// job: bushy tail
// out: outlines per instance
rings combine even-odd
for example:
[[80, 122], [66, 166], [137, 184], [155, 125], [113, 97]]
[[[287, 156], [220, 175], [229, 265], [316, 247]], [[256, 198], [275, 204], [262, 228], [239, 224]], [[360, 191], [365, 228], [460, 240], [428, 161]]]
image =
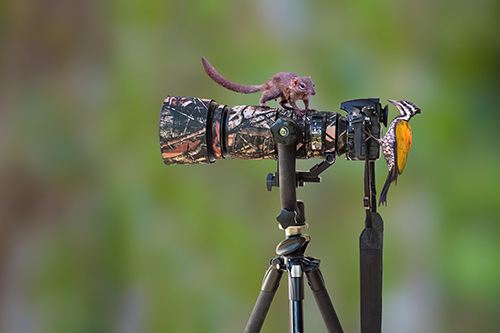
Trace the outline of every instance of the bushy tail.
[[210, 77], [217, 83], [225, 88], [236, 92], [248, 94], [262, 91], [262, 85], [243, 85], [232, 82], [225, 78], [215, 70], [215, 69], [206, 58], [202, 57], [202, 62], [205, 70], [209, 77]]
[[387, 194], [389, 189], [392, 182], [397, 182], [397, 180], [398, 172], [396, 167], [393, 167], [389, 172], [385, 183], [380, 194], [379, 205], [383, 205], [387, 206]]

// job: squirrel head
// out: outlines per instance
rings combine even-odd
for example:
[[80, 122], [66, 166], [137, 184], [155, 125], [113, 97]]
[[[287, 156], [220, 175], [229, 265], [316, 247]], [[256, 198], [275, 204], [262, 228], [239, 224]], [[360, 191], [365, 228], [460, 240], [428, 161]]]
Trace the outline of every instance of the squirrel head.
[[310, 77], [296, 77], [292, 78], [291, 83], [292, 87], [298, 92], [304, 94], [310, 95], [314, 95], [316, 94], [315, 90], [315, 86], [312, 81]]

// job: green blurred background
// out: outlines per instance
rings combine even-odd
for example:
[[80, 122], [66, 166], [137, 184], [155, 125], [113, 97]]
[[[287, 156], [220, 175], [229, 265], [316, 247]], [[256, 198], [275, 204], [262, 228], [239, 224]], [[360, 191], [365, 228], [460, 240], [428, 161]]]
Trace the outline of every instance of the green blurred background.
[[[158, 145], [158, 122], [161, 105], [166, 94], [212, 98], [225, 105], [257, 104], [260, 96], [231, 93], [212, 82], [203, 71], [200, 56], [205, 56], [227, 77], [243, 84], [260, 84], [279, 70], [312, 76], [318, 95], [311, 97], [311, 108], [336, 111], [343, 100], [366, 97], [412, 99], [423, 111], [412, 120], [413, 144], [404, 173], [389, 193], [388, 206], [380, 209], [386, 225], [384, 252], [384, 332], [500, 332], [499, 153], [498, 147], [500, 50], [500, 2], [494, 0], [344, 1], [261, 0], [252, 2], [220, 0], [204, 1], [107, 1], [21, 0], [2, 2], [0, 10], [0, 332], [238, 332], [244, 328], [277, 243], [285, 237], [275, 221], [280, 209], [278, 191], [265, 192], [265, 176], [276, 169], [275, 161], [220, 160], [210, 165], [164, 166]], [[345, 332], [359, 332], [358, 237], [363, 227], [362, 188], [363, 163], [341, 159], [323, 175], [322, 184], [309, 184], [297, 192], [304, 202], [312, 240], [307, 253], [322, 259], [322, 271]], [[287, 287], [283, 280], [262, 332], [288, 331]], [[305, 327], [308, 332], [326, 331], [310, 291], [306, 290]], [[387, 173], [385, 160], [377, 162], [379, 191]], [[319, 160], [299, 161], [298, 169], [308, 169]], [[396, 116], [396, 109], [390, 105], [390, 118]]]

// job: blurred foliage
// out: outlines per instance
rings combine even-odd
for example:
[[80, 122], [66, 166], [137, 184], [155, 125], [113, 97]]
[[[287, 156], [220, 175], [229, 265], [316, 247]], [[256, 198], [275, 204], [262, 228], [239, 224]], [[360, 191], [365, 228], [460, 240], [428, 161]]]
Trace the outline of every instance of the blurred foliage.
[[[242, 332], [259, 290], [261, 281], [276, 244], [284, 238], [274, 219], [280, 210], [278, 192], [265, 192], [265, 176], [276, 169], [275, 161], [223, 160], [211, 165], [164, 166], [158, 149], [158, 118], [165, 94], [210, 97], [225, 105], [256, 104], [259, 96], [235, 94], [214, 84], [203, 71], [199, 57], [205, 55], [225, 77], [246, 84], [260, 84], [279, 70], [312, 76], [318, 92], [310, 101], [313, 108], [336, 111], [342, 100], [372, 96], [413, 100], [424, 112], [412, 121], [414, 141], [405, 172], [389, 193], [389, 206], [379, 209], [386, 223], [384, 258], [384, 332], [500, 332], [500, 290], [498, 192], [500, 185], [497, 129], [500, 118], [497, 102], [500, 68], [500, 2], [492, 0], [462, 1], [299, 1], [262, 0], [251, 2], [219, 0], [205, 1], [49, 1], [18, 0], [0, 4], [0, 249], [0, 332]], [[322, 259], [322, 271], [345, 332], [359, 332], [358, 237], [363, 226], [362, 189], [362, 164], [341, 159], [323, 175], [322, 184], [309, 184], [297, 192], [305, 204], [312, 242], [307, 252]], [[264, 326], [263, 332], [285, 332], [288, 321], [286, 286], [281, 286]], [[306, 289], [306, 331], [325, 331], [310, 292]], [[386, 177], [385, 161], [377, 162], [379, 187]], [[299, 167], [305, 170], [318, 161], [299, 161]]]

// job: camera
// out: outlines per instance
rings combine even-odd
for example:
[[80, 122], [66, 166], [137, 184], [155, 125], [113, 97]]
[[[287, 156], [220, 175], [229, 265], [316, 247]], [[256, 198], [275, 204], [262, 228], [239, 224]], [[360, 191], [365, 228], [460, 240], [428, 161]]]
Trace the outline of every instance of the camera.
[[296, 158], [301, 159], [315, 158], [332, 159], [345, 153], [347, 160], [377, 160], [380, 156], [380, 146], [375, 140], [367, 140], [369, 132], [374, 138], [380, 138], [382, 124], [387, 125], [388, 106], [382, 107], [378, 98], [355, 99], [342, 102], [340, 108], [348, 114], [344, 116], [337, 112], [323, 111], [307, 111], [305, 117], [296, 117], [293, 109], [243, 105], [230, 107], [218, 104], [213, 100], [194, 97], [167, 96], [163, 103], [160, 115], [159, 128], [160, 148], [164, 164], [189, 164], [212, 163], [219, 159], [229, 157], [239, 159], [277, 159], [276, 145], [270, 128], [280, 119], [290, 119], [296, 123], [299, 135], [296, 147]]
[[380, 138], [381, 134], [381, 123], [387, 128], [388, 110], [388, 106], [382, 107], [378, 98], [368, 98], [366, 99], [356, 99], [342, 102], [340, 108], [347, 112], [346, 120], [347, 126], [347, 139], [346, 158], [349, 160], [365, 160], [366, 156], [371, 160], [377, 160], [380, 156], [379, 144], [373, 140], [368, 141], [368, 148], [365, 144], [368, 132], [375, 138]]

